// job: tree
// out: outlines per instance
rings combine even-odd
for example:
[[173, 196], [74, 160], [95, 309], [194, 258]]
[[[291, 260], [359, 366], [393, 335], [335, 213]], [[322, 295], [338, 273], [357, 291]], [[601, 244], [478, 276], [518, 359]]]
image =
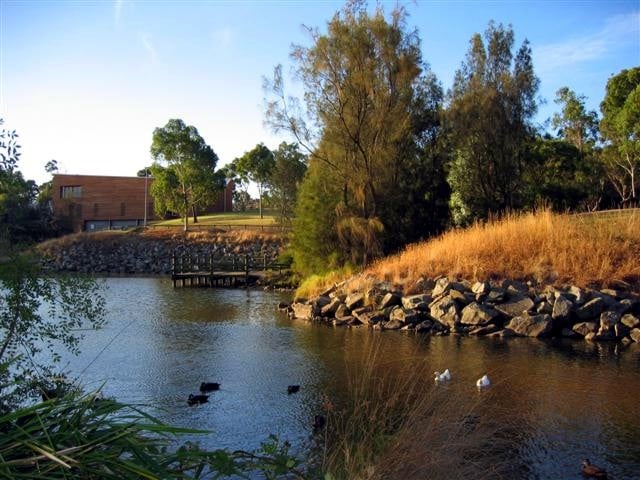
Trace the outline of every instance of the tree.
[[606, 143], [603, 155], [608, 177], [618, 193], [622, 204], [633, 204], [638, 201], [640, 186], [640, 66], [627, 70], [623, 70], [618, 74], [610, 78], [607, 83], [605, 97], [601, 105], [602, 119], [600, 125], [601, 134]]
[[235, 159], [233, 162], [233, 169], [245, 184], [249, 181], [255, 182], [258, 188], [259, 198], [259, 206], [260, 218], [263, 218], [262, 200], [265, 189], [268, 185], [271, 174], [275, 166], [275, 160], [273, 152], [262, 143], [255, 146], [252, 150], [245, 152], [243, 156]]
[[61, 359], [54, 347], [57, 343], [74, 353], [78, 353], [78, 346], [81, 336], [78, 332], [81, 327], [99, 328], [103, 323], [104, 303], [98, 283], [91, 278], [80, 276], [55, 276], [43, 271], [35, 259], [12, 252], [8, 262], [0, 264], [0, 410], [6, 411], [16, 406], [28, 398], [39, 396], [45, 391], [56, 386], [54, 366], [41, 359], [50, 358], [54, 364]]
[[562, 87], [556, 93], [555, 103], [562, 107], [561, 113], [554, 114], [552, 121], [552, 126], [558, 130], [558, 136], [574, 145], [583, 155], [589, 147], [593, 147], [597, 139], [598, 131], [598, 119], [596, 111], [587, 111], [585, 105], [586, 97], [582, 95], [578, 95], [567, 87]]
[[[363, 264], [383, 252], [386, 241], [400, 233], [387, 228], [396, 222], [396, 216], [404, 214], [404, 209], [395, 202], [392, 207], [386, 203], [390, 196], [407, 198], [407, 192], [399, 189], [413, 188], [406, 175], [414, 176], [421, 170], [412, 168], [421, 157], [417, 119], [424, 113], [416, 110], [420, 105], [434, 109], [437, 99], [418, 102], [419, 94], [435, 94], [437, 89], [419, 86], [436, 82], [422, 61], [419, 37], [415, 31], [405, 31], [406, 12], [402, 9], [393, 10], [388, 21], [380, 7], [373, 15], [368, 14], [365, 2], [351, 1], [328, 22], [326, 35], [309, 28], [312, 42], [311, 47], [295, 46], [291, 55], [297, 65], [296, 76], [302, 80], [305, 92], [305, 108], [300, 102], [285, 95], [281, 67], [276, 67], [272, 81], [264, 81], [267, 94], [267, 123], [276, 131], [288, 131], [310, 155], [309, 163], [310, 173], [302, 186], [305, 194], [311, 196], [310, 187], [323, 188], [327, 185], [317, 176], [329, 176], [337, 183], [335, 197], [324, 208], [335, 208], [333, 214], [312, 217], [308, 210], [297, 210], [297, 214], [310, 217], [296, 219], [297, 223], [313, 230], [328, 229], [333, 231], [341, 249], [350, 251], [352, 258]], [[311, 227], [319, 218], [332, 219], [333, 224]], [[294, 235], [307, 235], [297, 230]], [[308, 250], [323, 251], [323, 247]]]
[[306, 156], [300, 152], [298, 144], [282, 142], [274, 153], [274, 167], [268, 180], [269, 188], [276, 206], [277, 206], [281, 223], [290, 221], [293, 208], [296, 200], [298, 188], [302, 180], [307, 169]]
[[463, 223], [478, 217], [485, 217], [490, 213], [518, 207], [521, 203], [522, 184], [528, 143], [533, 137], [532, 119], [537, 109], [535, 97], [540, 82], [534, 74], [529, 44], [526, 39], [514, 57], [512, 51], [514, 40], [514, 30], [490, 22], [483, 39], [479, 33], [472, 37], [466, 59], [455, 75], [453, 86], [449, 94], [449, 107], [447, 113], [448, 127], [453, 150], [448, 179], [452, 189], [452, 212], [456, 223]]
[[199, 134], [195, 127], [186, 125], [181, 119], [170, 119], [165, 127], [154, 129], [151, 150], [151, 154], [155, 161], [151, 168], [154, 179], [150, 190], [153, 197], [156, 212], [163, 214], [170, 210], [184, 218], [184, 230], [187, 231], [189, 212], [193, 213], [194, 223], [197, 223], [197, 210], [209, 204], [223, 187], [220, 174], [215, 174], [215, 168], [218, 158], [215, 153]]

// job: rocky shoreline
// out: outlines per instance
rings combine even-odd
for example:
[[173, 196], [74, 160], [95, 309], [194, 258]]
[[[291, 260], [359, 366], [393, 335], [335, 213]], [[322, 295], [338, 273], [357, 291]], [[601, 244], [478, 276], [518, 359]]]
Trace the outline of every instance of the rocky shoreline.
[[247, 255], [259, 258], [267, 257], [268, 262], [277, 260], [283, 249], [284, 241], [280, 236], [259, 236], [246, 240], [224, 235], [198, 236], [190, 237], [182, 235], [148, 236], [140, 234], [117, 234], [109, 235], [87, 234], [77, 234], [72, 238], [49, 242], [38, 246], [44, 268], [52, 271], [123, 275], [171, 275], [173, 255], [191, 255], [192, 257], [213, 255], [217, 259]]
[[363, 326], [376, 330], [407, 330], [435, 335], [462, 335], [500, 337], [546, 337], [583, 338], [588, 341], [618, 341], [627, 344], [640, 341], [640, 294], [627, 288], [615, 289], [592, 289], [570, 286], [559, 288], [552, 286], [537, 287], [531, 284], [516, 281], [490, 282], [478, 282], [458, 281], [442, 277], [434, 279], [420, 279], [412, 289], [415, 293], [406, 295], [385, 281], [370, 281], [371, 286], [365, 290], [350, 292], [347, 283], [334, 286], [311, 299], [297, 299], [293, 304], [281, 304], [280, 308], [287, 311], [291, 318], [349, 327]]

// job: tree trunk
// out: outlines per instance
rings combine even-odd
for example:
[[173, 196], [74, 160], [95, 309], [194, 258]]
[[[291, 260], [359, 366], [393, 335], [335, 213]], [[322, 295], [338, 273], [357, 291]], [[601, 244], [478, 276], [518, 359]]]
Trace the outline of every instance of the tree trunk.
[[193, 205], [192, 208], [193, 222], [194, 224], [198, 223], [197, 210], [195, 205]]
[[259, 207], [260, 219], [263, 219], [262, 202], [262, 189], [260, 185], [259, 185], [258, 191], [259, 189]]

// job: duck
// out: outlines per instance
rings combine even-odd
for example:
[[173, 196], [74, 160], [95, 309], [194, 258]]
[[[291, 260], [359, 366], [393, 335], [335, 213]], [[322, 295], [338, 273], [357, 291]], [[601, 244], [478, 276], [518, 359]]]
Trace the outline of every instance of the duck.
[[438, 371], [434, 371], [434, 380], [436, 384], [441, 383], [443, 383], [449, 380], [451, 380], [451, 375], [448, 369], [446, 369], [442, 374]]
[[603, 479], [608, 479], [607, 474], [605, 470], [597, 466], [590, 463], [589, 459], [585, 459], [582, 461], [582, 465], [581, 472], [585, 477]]
[[297, 393], [300, 389], [300, 385], [290, 385], [287, 388], [288, 395], [289, 394]]
[[208, 402], [209, 395], [195, 394], [197, 395], [190, 394], [187, 400], [188, 405], [192, 406], [194, 405], [206, 403]]
[[448, 381], [450, 381], [452, 377], [450, 372], [448, 368], [446, 368], [442, 375], [446, 377], [444, 378]]
[[476, 385], [479, 389], [489, 387], [491, 383], [490, 382], [489, 377], [485, 374], [484, 376], [477, 380]]
[[215, 391], [219, 390], [220, 386], [220, 384], [219, 383], [211, 382], [202, 382], [200, 386], [200, 392], [204, 393], [206, 392]]

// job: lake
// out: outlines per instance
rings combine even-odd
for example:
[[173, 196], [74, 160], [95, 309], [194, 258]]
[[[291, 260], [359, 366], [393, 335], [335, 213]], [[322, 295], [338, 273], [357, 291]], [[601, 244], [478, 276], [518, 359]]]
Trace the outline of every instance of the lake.
[[[155, 416], [174, 425], [209, 430], [209, 434], [196, 438], [207, 448], [253, 449], [272, 433], [291, 442], [295, 451], [302, 454], [310, 443], [313, 416], [320, 412], [325, 395], [345, 396], [346, 370], [370, 359], [373, 347], [381, 368], [391, 369], [399, 376], [420, 364], [432, 371], [449, 368], [453, 375], [451, 388], [471, 403], [479, 398], [474, 381], [486, 372], [492, 380], [491, 399], [497, 409], [517, 419], [518, 442], [508, 458], [523, 479], [580, 478], [580, 461], [587, 456], [618, 480], [640, 478], [640, 345], [625, 347], [611, 343], [590, 344], [583, 341], [557, 341], [423, 336], [400, 331], [374, 332], [365, 328], [337, 328], [291, 320], [276, 309], [278, 302], [289, 299], [287, 294], [252, 290], [210, 289], [173, 289], [168, 278], [111, 278], [104, 280], [108, 323], [104, 330], [87, 332], [78, 357], [65, 356], [63, 365], [88, 388], [102, 387], [104, 394], [125, 402], [153, 406]], [[185, 401], [205, 381], [222, 383], [220, 391], [212, 392], [208, 404], [190, 408]], [[287, 385], [301, 384], [300, 393], [287, 395]], [[433, 377], [425, 374], [423, 381], [434, 389]]]

